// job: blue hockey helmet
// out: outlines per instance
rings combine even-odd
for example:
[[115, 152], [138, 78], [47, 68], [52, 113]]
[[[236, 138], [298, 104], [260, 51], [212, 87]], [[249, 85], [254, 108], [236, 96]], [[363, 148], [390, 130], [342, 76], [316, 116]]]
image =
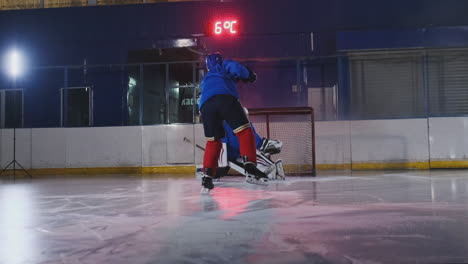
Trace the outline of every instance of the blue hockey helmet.
[[210, 54], [206, 57], [206, 66], [208, 70], [208, 71], [215, 72], [220, 71], [223, 61], [223, 59], [220, 53], [218, 52]]

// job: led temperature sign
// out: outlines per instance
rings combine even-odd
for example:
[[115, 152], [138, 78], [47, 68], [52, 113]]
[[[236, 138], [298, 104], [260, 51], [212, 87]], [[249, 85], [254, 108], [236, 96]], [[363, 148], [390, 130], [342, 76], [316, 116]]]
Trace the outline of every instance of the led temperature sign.
[[236, 20], [218, 20], [213, 23], [214, 27], [212, 32], [216, 35], [234, 35], [238, 33], [238, 21]]

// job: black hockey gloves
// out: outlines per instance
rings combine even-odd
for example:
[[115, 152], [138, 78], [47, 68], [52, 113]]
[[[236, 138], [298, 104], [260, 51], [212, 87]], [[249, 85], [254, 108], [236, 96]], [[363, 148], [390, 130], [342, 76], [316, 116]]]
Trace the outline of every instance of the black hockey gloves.
[[244, 82], [254, 83], [256, 81], [257, 77], [257, 76], [251, 69], [247, 67], [247, 68], [249, 72], [249, 77], [246, 79], [241, 80]]

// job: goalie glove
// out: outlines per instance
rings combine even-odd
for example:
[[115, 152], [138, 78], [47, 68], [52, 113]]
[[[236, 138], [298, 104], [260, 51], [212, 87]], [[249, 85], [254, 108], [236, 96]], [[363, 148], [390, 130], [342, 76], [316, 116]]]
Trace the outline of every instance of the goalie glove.
[[264, 138], [263, 137], [261, 147], [258, 149], [262, 152], [271, 155], [280, 153], [282, 148], [283, 144], [281, 141]]

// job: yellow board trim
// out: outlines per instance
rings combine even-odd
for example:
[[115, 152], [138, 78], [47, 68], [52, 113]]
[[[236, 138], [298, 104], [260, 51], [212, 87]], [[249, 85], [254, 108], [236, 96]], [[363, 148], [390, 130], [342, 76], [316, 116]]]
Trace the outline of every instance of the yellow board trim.
[[468, 168], [468, 160], [462, 160], [460, 161], [432, 161], [430, 162], [431, 166], [431, 168], [438, 169], [463, 169]]
[[[80, 168], [50, 168], [32, 169], [28, 169], [29, 173], [34, 176], [45, 175], [88, 175], [111, 174], [184, 174], [195, 173], [196, 169], [195, 165], [190, 165], [188, 166], [168, 166], [146, 167], [102, 167]], [[23, 172], [17, 171], [18, 174], [24, 174]]]
[[351, 164], [317, 164], [317, 170], [351, 170]]
[[425, 170], [430, 169], [430, 165], [429, 162], [402, 162], [398, 163], [354, 163], [350, 166], [352, 170], [386, 170], [407, 169], [416, 169]]
[[317, 164], [317, 169], [320, 170], [387, 170], [410, 169], [417, 169], [421, 170], [436, 169], [468, 169], [468, 160], [461, 160], [457, 161], [437, 161], [415, 162], [386, 163], [364, 163], [342, 164]]
[[[80, 168], [52, 168], [28, 169], [28, 172], [34, 176], [47, 175], [91, 175], [114, 174], [194, 174], [196, 171], [196, 165], [182, 165], [180, 166], [165, 166], [143, 167], [102, 167]], [[382, 163], [364, 163], [342, 164], [317, 164], [317, 170], [383, 170], [416, 169], [422, 170], [433, 169], [468, 169], [468, 160], [463, 160], [459, 161], [441, 161], [419, 162]], [[286, 164], [284, 167], [285, 171], [290, 173], [311, 170], [311, 165], [296, 165]], [[24, 174], [23, 172], [17, 170], [17, 174], [20, 176]]]
[[170, 166], [150, 167], [145, 167], [141, 168], [141, 173], [144, 174], [187, 174], [192, 173], [193, 175], [196, 171], [196, 167], [195, 165], [191, 165], [189, 166]]
[[137, 174], [141, 172], [141, 168], [137, 167], [93, 167], [91, 168], [50, 168], [32, 169], [28, 169], [28, 172], [33, 175], [63, 175], [61, 174], [70, 175], [78, 175], [78, 174], [82, 175], [105, 174]]
[[364, 163], [342, 164], [317, 164], [317, 170], [389, 170], [410, 169], [416, 169], [425, 170], [430, 169], [429, 162], [401, 162], [399, 163]]

